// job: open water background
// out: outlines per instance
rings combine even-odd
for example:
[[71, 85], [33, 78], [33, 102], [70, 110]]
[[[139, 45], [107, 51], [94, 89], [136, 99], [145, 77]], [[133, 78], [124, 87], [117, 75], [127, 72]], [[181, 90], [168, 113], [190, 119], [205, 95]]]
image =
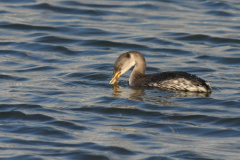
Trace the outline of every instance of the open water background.
[[[173, 160], [199, 159], [204, 160], [239, 160], [240, 152], [240, 0], [177, 0], [145, 1], [129, 0], [123, 1], [99, 0], [0, 0], [0, 138], [0, 158], [15, 160], [70, 159], [93, 160], [156, 160], [160, 159]], [[120, 54], [132, 50], [140, 50], [147, 60], [147, 73], [177, 70], [189, 72], [207, 80], [213, 86], [213, 93], [209, 95], [179, 92], [163, 91], [156, 89], [135, 89], [128, 86], [128, 79], [130, 71], [121, 76], [119, 86], [113, 87], [107, 83], [112, 76], [113, 64]]]

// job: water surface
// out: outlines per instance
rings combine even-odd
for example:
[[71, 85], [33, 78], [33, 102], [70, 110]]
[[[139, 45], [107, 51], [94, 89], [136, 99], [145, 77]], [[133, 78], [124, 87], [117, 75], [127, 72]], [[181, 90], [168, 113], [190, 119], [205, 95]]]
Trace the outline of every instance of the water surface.
[[[116, 160], [129, 159], [151, 160], [160, 159], [172, 160], [176, 159], [235, 160], [239, 159], [240, 145], [240, 50], [240, 3], [236, 0], [221, 1], [209, 0], [175, 0], [151, 1], [69, 0], [11, 0], [7, 1], [1, 0], [0, 4], [0, 67], [0, 158], [5, 159], [70, 159], [103, 160], [112, 159]], [[184, 71], [201, 77], [209, 82], [212, 86], [213, 94], [202, 94], [182, 92], [163, 91], [156, 89], [136, 89], [128, 86], [128, 80], [131, 70], [121, 76], [119, 85], [114, 87], [108, 84], [112, 76], [113, 65], [118, 56], [123, 53], [132, 50], [140, 51], [145, 57], [147, 62], [147, 73], [152, 73], [166, 71]]]

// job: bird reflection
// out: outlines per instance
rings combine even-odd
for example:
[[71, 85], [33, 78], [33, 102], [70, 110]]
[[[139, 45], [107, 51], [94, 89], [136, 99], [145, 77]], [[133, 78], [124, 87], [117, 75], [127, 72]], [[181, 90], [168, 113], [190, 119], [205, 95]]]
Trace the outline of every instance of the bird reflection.
[[121, 95], [122, 91], [119, 91], [120, 87], [116, 85], [111, 86], [113, 87], [114, 92], [112, 94], [113, 97], [121, 97]]
[[128, 91], [124, 91], [120, 89], [123, 88], [117, 85], [112, 85], [113, 89], [112, 96], [115, 97], [127, 97], [124, 95], [128, 95], [129, 94], [130, 95], [127, 98], [133, 100], [143, 101], [144, 100], [140, 97], [144, 95], [143, 92], [144, 94], [144, 89], [135, 89], [131, 88], [131, 90], [130, 94], [128, 93], [130, 92]]
[[152, 93], [151, 96], [148, 96], [145, 91], [152, 90], [156, 90], [157, 89], [149, 88], [130, 88], [130, 92], [129, 90], [125, 90], [126, 87], [122, 87], [117, 85], [113, 85], [113, 89], [112, 96], [115, 97], [119, 97], [126, 98], [131, 100], [144, 101], [156, 104], [169, 105], [177, 105], [174, 103], [169, 101], [169, 99], [176, 97], [207, 97], [211, 94], [209, 93], [203, 93], [193, 92], [175, 91], [166, 91], [162, 92], [159, 90], [161, 92], [155, 92], [153, 91], [153, 93], [157, 93], [156, 94], [155, 98]]

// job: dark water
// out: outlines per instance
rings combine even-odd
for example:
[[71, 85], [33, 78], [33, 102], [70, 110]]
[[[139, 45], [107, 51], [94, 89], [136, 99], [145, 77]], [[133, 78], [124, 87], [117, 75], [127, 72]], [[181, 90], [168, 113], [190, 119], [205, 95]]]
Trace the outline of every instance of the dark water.
[[[126, 159], [155, 160], [159, 159], [170, 160], [202, 159], [209, 160], [237, 160], [240, 156], [240, 20], [240, 2], [236, 0], [173, 0], [151, 1], [66, 0], [1, 0], [0, 5], [0, 67], [0, 159], [47, 159], [120, 160]], [[147, 73], [175, 70], [188, 72], [199, 76], [208, 81], [213, 87], [213, 93], [209, 95], [201, 94], [165, 91], [154, 89], [136, 89], [128, 87], [128, 79], [130, 71], [121, 76], [119, 86], [113, 88], [108, 83], [112, 75], [113, 63], [120, 54], [132, 50], [140, 50], [147, 60]]]

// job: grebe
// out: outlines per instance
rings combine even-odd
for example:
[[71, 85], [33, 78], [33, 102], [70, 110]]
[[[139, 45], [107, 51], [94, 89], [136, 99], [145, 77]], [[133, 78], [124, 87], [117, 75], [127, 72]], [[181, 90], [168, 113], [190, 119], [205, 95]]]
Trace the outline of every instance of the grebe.
[[135, 66], [130, 76], [129, 81], [129, 85], [133, 87], [156, 87], [160, 89], [168, 90], [183, 91], [202, 92], [206, 92], [211, 93], [212, 91], [211, 86], [204, 80], [194, 75], [185, 72], [179, 71], [172, 71], [145, 75], [146, 66], [146, 62], [145, 59], [142, 54], [138, 51], [132, 51], [121, 54], [119, 57], [116, 61], [114, 67], [113, 76], [109, 84], [113, 84], [118, 83], [118, 78], [127, 71], [133, 66]]

